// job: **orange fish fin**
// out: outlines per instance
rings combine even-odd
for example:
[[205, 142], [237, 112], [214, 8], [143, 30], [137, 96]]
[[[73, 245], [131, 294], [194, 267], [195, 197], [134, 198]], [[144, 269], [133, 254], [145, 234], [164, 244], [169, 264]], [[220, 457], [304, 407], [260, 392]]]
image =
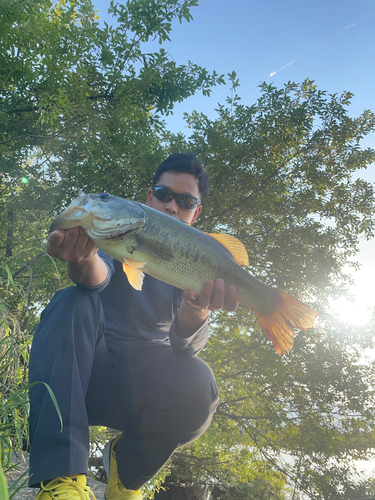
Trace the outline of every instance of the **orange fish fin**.
[[140, 269], [146, 264], [144, 263], [139, 263], [134, 261], [130, 259], [125, 258], [125, 263], [124, 261], [122, 265], [124, 271], [131, 286], [135, 289], [140, 291], [142, 289], [144, 274]]
[[272, 312], [265, 316], [260, 314], [255, 311], [258, 320], [263, 330], [272, 341], [278, 354], [284, 354], [293, 348], [294, 329], [306, 330], [307, 328], [312, 327], [318, 314], [314, 309], [298, 300], [292, 296], [279, 290], [280, 298], [278, 304]]
[[220, 243], [230, 252], [234, 259], [236, 263], [242, 266], [248, 266], [249, 264], [248, 255], [246, 249], [244, 245], [241, 241], [234, 237], [234, 236], [222, 233], [206, 233]]

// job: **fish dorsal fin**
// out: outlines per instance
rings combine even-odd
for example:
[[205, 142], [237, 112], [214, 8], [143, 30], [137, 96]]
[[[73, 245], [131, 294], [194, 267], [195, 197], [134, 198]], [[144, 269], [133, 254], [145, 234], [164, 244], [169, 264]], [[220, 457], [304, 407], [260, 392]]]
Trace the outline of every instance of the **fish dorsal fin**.
[[227, 234], [219, 233], [206, 233], [220, 243], [230, 252], [234, 259], [236, 263], [242, 266], [248, 266], [249, 264], [248, 255], [245, 247], [243, 243], [239, 240], [233, 236]]
[[140, 269], [144, 267], [145, 263], [140, 263], [127, 258], [126, 257], [122, 265], [124, 271], [131, 286], [138, 291], [142, 290], [143, 281], [144, 277], [144, 273]]

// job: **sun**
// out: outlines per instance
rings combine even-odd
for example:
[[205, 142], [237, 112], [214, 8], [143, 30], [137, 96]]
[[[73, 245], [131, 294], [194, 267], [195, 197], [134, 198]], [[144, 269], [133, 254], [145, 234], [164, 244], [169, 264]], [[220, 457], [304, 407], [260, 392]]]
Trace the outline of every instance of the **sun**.
[[345, 273], [351, 274], [354, 282], [349, 291], [354, 299], [350, 300], [343, 298], [331, 302], [332, 310], [339, 315], [341, 322], [357, 326], [361, 326], [367, 324], [370, 320], [372, 316], [372, 310], [375, 306], [375, 297], [373, 284], [375, 280], [375, 261], [374, 257], [375, 251], [375, 240], [360, 242], [360, 253], [356, 256], [361, 268], [355, 271], [351, 267], [347, 266], [343, 269]]
[[366, 324], [370, 321], [371, 317], [371, 304], [366, 301], [355, 299], [357, 300], [350, 301], [346, 299], [340, 299], [336, 300], [331, 303], [332, 310], [337, 314], [341, 322], [352, 325], [357, 326], [362, 326]]

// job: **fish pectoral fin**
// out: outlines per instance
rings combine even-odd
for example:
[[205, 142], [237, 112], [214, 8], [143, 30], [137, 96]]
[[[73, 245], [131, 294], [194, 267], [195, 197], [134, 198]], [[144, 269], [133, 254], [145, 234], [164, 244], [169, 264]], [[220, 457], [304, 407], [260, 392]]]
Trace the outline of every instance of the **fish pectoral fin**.
[[248, 266], [249, 264], [248, 255], [245, 247], [243, 243], [235, 237], [231, 235], [220, 233], [206, 233], [217, 241], [221, 244], [230, 252], [234, 259], [236, 263], [242, 266]]
[[135, 238], [137, 242], [135, 249], [140, 252], [162, 261], [171, 261], [174, 257], [173, 250], [171, 246], [167, 244], [146, 238], [140, 235], [136, 235]]
[[142, 290], [143, 281], [144, 277], [144, 273], [140, 269], [144, 267], [145, 263], [140, 263], [126, 258], [122, 265], [124, 271], [131, 286], [138, 291]]

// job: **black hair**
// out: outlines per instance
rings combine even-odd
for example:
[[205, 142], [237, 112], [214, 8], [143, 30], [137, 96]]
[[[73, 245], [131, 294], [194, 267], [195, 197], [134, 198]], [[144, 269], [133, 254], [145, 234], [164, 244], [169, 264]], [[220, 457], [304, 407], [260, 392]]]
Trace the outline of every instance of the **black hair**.
[[161, 176], [165, 172], [174, 172], [187, 173], [193, 175], [198, 180], [198, 184], [201, 200], [203, 201], [209, 191], [209, 181], [207, 173], [200, 159], [190, 152], [184, 153], [173, 153], [165, 160], [160, 164], [154, 176], [153, 183], [155, 185], [157, 184]]

